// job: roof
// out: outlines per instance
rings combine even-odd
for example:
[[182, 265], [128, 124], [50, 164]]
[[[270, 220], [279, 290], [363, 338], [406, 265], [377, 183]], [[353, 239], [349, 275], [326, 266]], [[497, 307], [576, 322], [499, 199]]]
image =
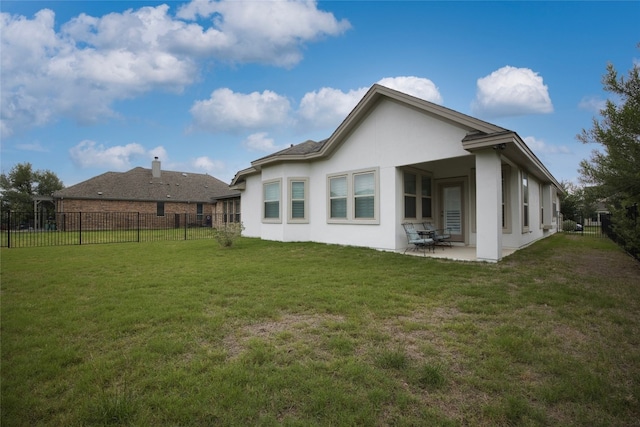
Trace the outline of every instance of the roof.
[[467, 137], [462, 141], [463, 147], [469, 151], [505, 144], [509, 149], [508, 154], [513, 155], [529, 167], [533, 167], [537, 176], [546, 181], [551, 182], [559, 188], [559, 184], [515, 132], [442, 106], [375, 83], [356, 106], [328, 139], [320, 142], [308, 141], [256, 160], [251, 163], [251, 167], [237, 172], [231, 183], [231, 188], [242, 190], [246, 176], [259, 172], [264, 165], [287, 161], [310, 161], [317, 159], [330, 157], [351, 133], [378, 103], [382, 98], [397, 102], [458, 126], [467, 130]]
[[140, 201], [154, 201], [195, 202], [210, 203], [220, 198], [226, 198], [240, 194], [232, 189], [227, 184], [210, 175], [161, 170], [160, 178], [153, 178], [151, 169], [137, 167], [126, 172], [107, 172], [54, 193], [54, 197], [58, 199], [70, 199]]

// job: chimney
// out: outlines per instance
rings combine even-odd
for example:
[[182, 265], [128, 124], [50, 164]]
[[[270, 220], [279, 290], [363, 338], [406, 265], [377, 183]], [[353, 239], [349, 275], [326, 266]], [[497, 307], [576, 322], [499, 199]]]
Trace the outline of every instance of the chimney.
[[159, 161], [157, 155], [152, 162], [152, 177], [155, 178], [160, 178], [161, 176], [161, 162]]

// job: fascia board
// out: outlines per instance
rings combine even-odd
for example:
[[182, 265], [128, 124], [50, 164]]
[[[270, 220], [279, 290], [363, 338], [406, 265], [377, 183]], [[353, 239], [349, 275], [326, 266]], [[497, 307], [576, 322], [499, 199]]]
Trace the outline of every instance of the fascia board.
[[376, 84], [369, 91], [330, 137], [327, 142], [319, 152], [315, 154], [319, 156], [325, 156], [332, 152], [339, 145], [341, 140], [348, 135], [357, 124], [364, 118], [380, 99], [385, 97], [418, 110], [457, 124], [465, 128], [485, 133], [505, 132], [505, 129], [497, 126], [422, 99]]
[[245, 181], [243, 180], [248, 176], [258, 172], [259, 168], [250, 167], [240, 171], [236, 173], [229, 186], [232, 190], [241, 190], [245, 189], [237, 187], [242, 185]]
[[517, 133], [509, 131], [494, 135], [488, 135], [484, 137], [474, 138], [467, 141], [463, 141], [463, 148], [471, 152], [496, 146], [502, 144], [506, 144], [505, 155], [519, 163], [532, 169], [535, 175], [542, 179], [550, 182], [559, 189], [561, 189], [560, 184], [547, 169], [544, 165], [517, 134]]

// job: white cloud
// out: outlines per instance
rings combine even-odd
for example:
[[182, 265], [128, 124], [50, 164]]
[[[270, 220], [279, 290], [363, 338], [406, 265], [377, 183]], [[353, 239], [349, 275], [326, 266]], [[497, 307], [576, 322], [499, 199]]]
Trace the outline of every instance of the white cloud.
[[[315, 2], [292, 1], [282, 2], [236, 2], [223, 0], [212, 2], [194, 2], [181, 9], [177, 16], [169, 15], [169, 6], [145, 7], [97, 17], [82, 14], [61, 25], [56, 32], [54, 11], [42, 9], [32, 19], [0, 12], [1, 39], [0, 43], [2, 72], [0, 76], [1, 134], [4, 139], [18, 131], [46, 124], [66, 116], [82, 123], [91, 123], [119, 115], [111, 109], [115, 101], [136, 97], [156, 89], [179, 92], [197, 79], [202, 61], [258, 62], [280, 66], [293, 66], [302, 59], [302, 49], [305, 43], [315, 41], [322, 37], [340, 35], [350, 27], [348, 21], [337, 21], [332, 14], [318, 10]], [[209, 17], [206, 28], [200, 24], [206, 21], [189, 22], [197, 16]]]
[[201, 156], [191, 161], [191, 167], [196, 170], [201, 171], [213, 175], [226, 170], [224, 162], [218, 160], [214, 160], [206, 156]]
[[275, 144], [274, 139], [267, 137], [267, 132], [260, 132], [249, 135], [241, 144], [249, 151], [267, 152], [268, 153], [275, 152], [280, 150], [286, 148], [286, 146], [280, 146]]
[[579, 109], [585, 110], [597, 114], [606, 107], [606, 100], [603, 99], [596, 96], [592, 96], [590, 97], [586, 97], [582, 98], [578, 105]]
[[69, 150], [70, 157], [74, 164], [82, 168], [106, 168], [111, 170], [122, 171], [131, 168], [133, 159], [141, 157], [145, 155], [146, 151], [143, 146], [137, 143], [132, 143], [122, 146], [107, 147], [90, 140], [84, 140]]
[[17, 149], [26, 151], [37, 152], [50, 152], [49, 148], [44, 147], [38, 142], [33, 142], [35, 143], [31, 143], [17, 144], [16, 147]]
[[208, 100], [196, 101], [190, 110], [194, 120], [192, 130], [206, 130], [212, 132], [231, 132], [244, 129], [254, 129], [267, 128], [287, 122], [290, 111], [290, 104], [287, 98], [269, 90], [261, 93], [255, 92], [248, 94], [236, 93], [227, 88], [223, 88], [214, 91]]
[[[319, 90], [305, 94], [300, 103], [298, 112], [300, 123], [317, 128], [335, 128], [345, 119], [370, 88], [364, 87], [345, 92], [338, 89], [325, 87]], [[435, 84], [430, 79], [409, 76], [383, 78], [376, 83], [435, 103], [442, 103], [442, 98]]]
[[308, 42], [327, 36], [338, 36], [350, 28], [350, 23], [346, 20], [338, 20], [330, 13], [318, 10], [316, 1], [267, 1], [247, 2], [210, 0], [194, 1], [179, 9], [177, 16], [186, 20], [194, 20], [198, 18], [210, 19], [214, 26], [205, 32], [193, 27], [183, 33], [191, 36], [178, 41], [184, 49], [189, 49], [195, 41], [197, 51], [214, 53], [219, 57], [232, 61], [249, 62], [258, 62], [289, 67], [299, 62], [302, 58], [301, 46]]
[[[227, 88], [219, 89], [213, 92], [208, 100], [197, 101], [190, 110], [195, 122], [191, 128], [213, 132], [272, 129], [278, 126], [295, 122], [307, 132], [311, 129], [322, 129], [333, 130], [342, 122], [367, 92], [370, 87], [364, 87], [344, 92], [336, 88], [324, 87], [316, 91], [306, 93], [301, 100], [297, 111], [293, 111], [287, 98], [271, 91], [255, 92], [248, 94], [236, 93]], [[442, 99], [436, 86], [430, 79], [411, 77], [384, 78], [377, 83], [432, 102], [442, 103]], [[260, 144], [249, 139], [245, 143], [245, 147], [258, 151], [268, 151], [263, 146], [270, 146], [260, 139]]]
[[493, 117], [534, 114], [552, 113], [553, 107], [549, 95], [547, 86], [543, 84], [543, 79], [538, 74], [527, 68], [517, 68], [509, 66], [505, 66], [485, 77], [478, 79], [476, 98], [472, 104], [472, 108], [475, 114], [487, 117]]
[[363, 88], [352, 90], [346, 93], [336, 89], [324, 87], [317, 91], [306, 93], [301, 100], [298, 112], [301, 123], [317, 128], [332, 127], [336, 127], [351, 111], [357, 104], [365, 94], [369, 88]]
[[399, 77], [388, 77], [382, 79], [377, 83], [384, 86], [434, 103], [440, 104], [444, 103], [442, 97], [437, 87], [431, 80], [412, 76], [403, 76]]
[[547, 144], [545, 141], [531, 136], [523, 138], [523, 139], [527, 146], [532, 149], [536, 155], [561, 154], [570, 154], [571, 152], [569, 148], [565, 146], [561, 145], [560, 146]]

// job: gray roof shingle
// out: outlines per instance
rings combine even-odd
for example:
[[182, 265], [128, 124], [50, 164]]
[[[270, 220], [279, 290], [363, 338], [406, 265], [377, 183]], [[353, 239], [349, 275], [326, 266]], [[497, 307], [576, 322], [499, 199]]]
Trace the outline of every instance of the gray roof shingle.
[[210, 175], [161, 170], [160, 178], [153, 178], [151, 169], [137, 167], [126, 172], [107, 172], [54, 193], [54, 198], [83, 199], [120, 200], [133, 201], [157, 201], [196, 202], [209, 203], [217, 199], [240, 195], [237, 191], [231, 190], [227, 184]]

